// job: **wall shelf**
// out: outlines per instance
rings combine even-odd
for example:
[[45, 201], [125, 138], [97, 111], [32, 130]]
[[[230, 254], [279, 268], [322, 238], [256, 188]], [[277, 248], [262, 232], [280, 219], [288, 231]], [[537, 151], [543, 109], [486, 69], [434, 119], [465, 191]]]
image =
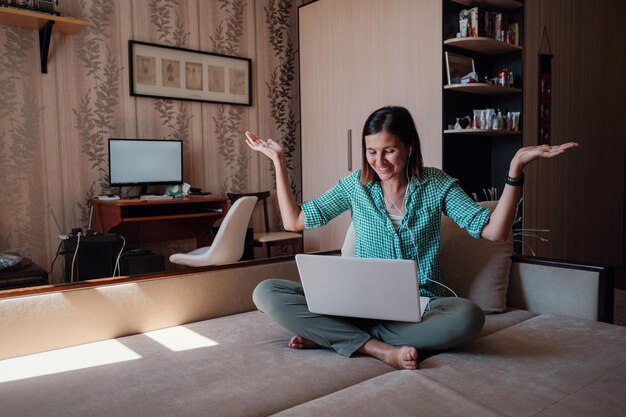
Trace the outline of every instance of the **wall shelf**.
[[492, 96], [510, 94], [521, 93], [522, 91], [520, 88], [506, 87], [491, 84], [481, 83], [472, 83], [470, 84], [459, 84], [445, 85], [444, 90], [475, 94]]
[[482, 53], [488, 55], [493, 55], [516, 51], [521, 51], [523, 47], [517, 46], [488, 37], [464, 37], [462, 38], [452, 38], [444, 41], [444, 45], [447, 45], [456, 47], [475, 52]]
[[522, 133], [519, 131], [498, 130], [482, 129], [453, 129], [451, 130], [444, 130], [443, 134], [460, 135], [483, 136], [499, 136], [518, 135]]
[[77, 34], [88, 25], [88, 21], [75, 18], [52, 15], [47, 13], [6, 7], [0, 7], [0, 24], [4, 24], [9, 25], [38, 30], [40, 47], [41, 69], [41, 73], [47, 73], [47, 63], [49, 47], [52, 32], [67, 34]]
[[472, 7], [476, 6], [480, 7], [497, 8], [504, 10], [511, 10], [522, 7], [523, 5], [520, 1], [516, 0], [451, 0], [460, 4], [468, 7]]

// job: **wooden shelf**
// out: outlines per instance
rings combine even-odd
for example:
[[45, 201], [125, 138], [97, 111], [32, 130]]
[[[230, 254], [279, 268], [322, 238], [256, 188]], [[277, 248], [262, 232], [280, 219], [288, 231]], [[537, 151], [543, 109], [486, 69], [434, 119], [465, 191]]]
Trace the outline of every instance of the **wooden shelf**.
[[520, 93], [523, 91], [518, 88], [498, 86], [500, 85], [481, 83], [472, 83], [468, 84], [459, 84], [445, 85], [444, 90], [475, 94], [482, 95], [493, 96], [511, 94]]
[[452, 46], [464, 49], [489, 55], [495, 55], [515, 51], [521, 51], [523, 47], [517, 46], [488, 37], [466, 37], [464, 38], [452, 38], [444, 41], [444, 45]]
[[459, 135], [485, 136], [495, 136], [518, 135], [522, 133], [519, 131], [497, 130], [475, 129], [454, 129], [452, 130], [444, 130], [444, 134]]
[[41, 73], [47, 73], [47, 63], [49, 47], [52, 32], [67, 34], [78, 34], [89, 22], [81, 19], [53, 15], [43, 12], [39, 12], [14, 8], [0, 7], [0, 24], [4, 24], [9, 25], [38, 30], [39, 34], [41, 69]]
[[476, 6], [481, 7], [496, 8], [504, 10], [511, 10], [522, 7], [524, 4], [517, 0], [452, 0], [453, 2], [461, 4], [468, 7], [472, 7]]
[[88, 25], [88, 21], [69, 17], [63, 17], [40, 12], [4, 7], [0, 7], [0, 24], [4, 24], [39, 30], [45, 26], [50, 21], [54, 21], [53, 32], [68, 34], [74, 34], [79, 33], [82, 29]]
[[187, 219], [191, 218], [214, 217], [221, 217], [224, 215], [220, 212], [206, 212], [202, 213], [195, 213], [175, 215], [154, 216], [140, 217], [125, 218], [120, 220], [122, 223], [127, 222], [136, 222], [149, 221], [166, 220]]

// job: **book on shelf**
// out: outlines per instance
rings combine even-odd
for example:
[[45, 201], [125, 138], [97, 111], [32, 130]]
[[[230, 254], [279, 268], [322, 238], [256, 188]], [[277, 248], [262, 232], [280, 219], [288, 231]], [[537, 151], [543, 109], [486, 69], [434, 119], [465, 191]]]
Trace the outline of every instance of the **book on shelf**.
[[478, 7], [472, 7], [474, 8], [462, 10], [459, 14], [459, 30], [457, 36], [466, 37], [487, 37], [516, 46], [520, 46], [520, 42], [519, 23], [512, 17], [501, 12], [483, 10]]

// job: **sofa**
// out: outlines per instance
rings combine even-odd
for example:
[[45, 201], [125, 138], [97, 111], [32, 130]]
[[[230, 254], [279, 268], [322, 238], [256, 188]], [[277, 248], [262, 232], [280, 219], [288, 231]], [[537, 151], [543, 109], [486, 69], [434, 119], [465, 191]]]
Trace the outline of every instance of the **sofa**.
[[254, 308], [250, 294], [259, 281], [273, 277], [299, 280], [293, 257], [242, 262], [229, 266], [203, 268], [162, 276], [148, 276], [129, 282], [112, 281], [42, 293], [0, 298], [0, 412], [3, 417], [24, 416], [332, 416], [618, 416], [626, 410], [626, 328], [610, 325], [612, 310], [612, 283], [609, 268], [511, 256], [511, 242], [489, 243], [467, 237], [449, 219], [443, 218], [440, 260], [444, 281], [460, 295], [476, 301], [486, 313], [486, 325], [477, 341], [450, 351], [422, 353], [419, 370], [397, 370], [369, 357], [346, 358], [327, 350], [293, 350], [285, 346], [291, 334]]

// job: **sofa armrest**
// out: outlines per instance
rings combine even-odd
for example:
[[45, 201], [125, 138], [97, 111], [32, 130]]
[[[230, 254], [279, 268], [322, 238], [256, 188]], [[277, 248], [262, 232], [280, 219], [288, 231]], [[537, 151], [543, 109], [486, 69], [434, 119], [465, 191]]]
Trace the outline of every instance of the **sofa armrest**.
[[614, 295], [613, 268], [604, 266], [579, 264], [546, 259], [519, 257], [513, 256], [510, 279], [507, 296], [507, 306], [515, 308], [523, 309], [540, 314], [560, 314], [575, 317], [601, 321], [609, 323], [613, 323], [613, 299]]

